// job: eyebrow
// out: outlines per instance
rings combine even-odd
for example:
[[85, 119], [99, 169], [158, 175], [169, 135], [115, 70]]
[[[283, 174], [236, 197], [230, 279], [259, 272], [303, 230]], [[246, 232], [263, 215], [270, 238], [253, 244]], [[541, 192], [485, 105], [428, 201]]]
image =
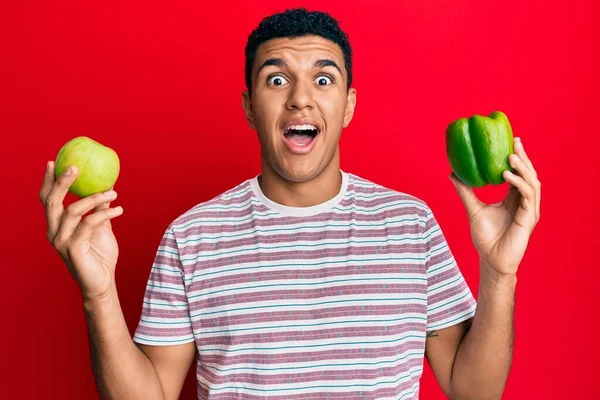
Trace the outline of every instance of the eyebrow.
[[338, 70], [341, 75], [343, 75], [341, 68], [340, 68], [336, 62], [330, 59], [322, 59], [315, 61], [314, 66], [317, 67], [322, 68], [330, 66], [334, 67]]
[[[277, 58], [269, 58], [263, 62], [256, 72], [257, 77], [262, 69], [268, 66], [287, 67], [287, 65], [283, 59]], [[313, 63], [314, 67], [324, 68], [330, 66], [336, 68], [339, 72], [339, 73], [343, 75], [341, 69], [336, 62], [330, 59], [320, 59]]]

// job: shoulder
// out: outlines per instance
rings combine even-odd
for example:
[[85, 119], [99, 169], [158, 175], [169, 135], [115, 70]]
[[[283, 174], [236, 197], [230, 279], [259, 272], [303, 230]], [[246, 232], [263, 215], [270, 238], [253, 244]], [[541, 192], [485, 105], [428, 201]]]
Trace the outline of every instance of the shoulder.
[[428, 217], [431, 211], [427, 203], [422, 199], [413, 194], [385, 186], [368, 179], [349, 173], [348, 195], [354, 202], [358, 206], [362, 208], [394, 210], [409, 214], [414, 214], [418, 216], [420, 220]]
[[235, 221], [244, 215], [247, 215], [252, 204], [253, 195], [249, 179], [216, 196], [211, 199], [197, 204], [186, 211], [173, 220], [169, 228], [177, 236], [190, 234], [196, 232], [202, 226], [212, 226], [213, 228], [229, 221]]

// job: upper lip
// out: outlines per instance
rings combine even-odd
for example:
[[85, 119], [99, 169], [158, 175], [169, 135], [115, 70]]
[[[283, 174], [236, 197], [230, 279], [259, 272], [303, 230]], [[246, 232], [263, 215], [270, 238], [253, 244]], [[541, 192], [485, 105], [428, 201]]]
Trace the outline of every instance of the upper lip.
[[285, 133], [289, 127], [293, 126], [294, 125], [312, 125], [316, 127], [317, 129], [317, 133], [321, 132], [321, 126], [315, 121], [312, 118], [306, 117], [302, 118], [300, 118], [291, 120], [285, 123], [283, 127], [283, 132]]

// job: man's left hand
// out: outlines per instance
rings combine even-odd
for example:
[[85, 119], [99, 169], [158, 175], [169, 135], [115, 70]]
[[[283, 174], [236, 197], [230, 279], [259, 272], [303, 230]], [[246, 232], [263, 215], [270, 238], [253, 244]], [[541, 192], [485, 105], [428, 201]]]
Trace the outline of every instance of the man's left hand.
[[515, 154], [509, 155], [509, 162], [516, 172], [504, 171], [503, 177], [509, 184], [509, 192], [502, 202], [491, 204], [485, 204], [478, 199], [471, 188], [463, 183], [452, 173], [450, 177], [456, 188], [459, 195], [465, 206], [470, 223], [472, 240], [479, 254], [481, 262], [501, 276], [508, 276], [515, 275], [526, 250], [531, 235], [540, 217], [541, 184], [532, 163], [526, 154], [520, 138], [514, 138], [514, 146]]

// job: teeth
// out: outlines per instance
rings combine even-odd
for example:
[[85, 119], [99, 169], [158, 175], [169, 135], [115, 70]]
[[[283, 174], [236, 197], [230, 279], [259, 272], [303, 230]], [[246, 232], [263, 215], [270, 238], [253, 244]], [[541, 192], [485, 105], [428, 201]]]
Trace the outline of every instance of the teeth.
[[316, 126], [309, 124], [305, 124], [303, 125], [293, 125], [288, 127], [288, 130], [317, 130]]

